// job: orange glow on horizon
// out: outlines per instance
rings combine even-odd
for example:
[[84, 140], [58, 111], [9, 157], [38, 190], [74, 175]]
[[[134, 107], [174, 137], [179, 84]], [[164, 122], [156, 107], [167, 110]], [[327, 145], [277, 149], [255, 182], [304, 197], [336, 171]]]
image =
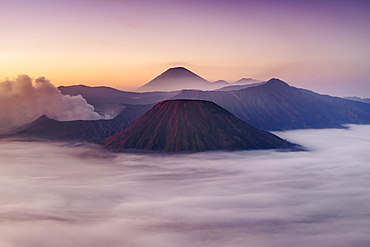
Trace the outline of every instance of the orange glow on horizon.
[[[182, 66], [210, 81], [224, 80], [234, 82], [244, 77], [265, 80], [276, 77], [293, 84], [319, 91], [326, 88], [333, 89], [338, 93], [360, 93], [368, 98], [370, 90], [368, 81], [370, 57], [368, 46], [370, 42], [368, 3], [360, 1], [335, 5], [330, 2], [305, 1], [286, 4], [276, 4], [272, 1], [265, 2], [243, 1], [219, 1], [211, 4], [207, 1], [187, 1], [183, 4], [176, 1], [149, 1], [145, 0], [135, 3], [128, 1], [93, 1], [89, 4], [82, 0], [68, 1], [52, 1], [40, 0], [36, 5], [30, 1], [9, 1], [2, 5], [0, 19], [2, 23], [2, 37], [0, 49], [0, 78], [15, 77], [20, 74], [27, 74], [35, 78], [44, 76], [57, 86], [61, 85], [84, 84], [92, 86], [104, 85], [124, 90], [131, 90], [141, 86], [171, 67]], [[43, 14], [39, 15], [42, 7]]]

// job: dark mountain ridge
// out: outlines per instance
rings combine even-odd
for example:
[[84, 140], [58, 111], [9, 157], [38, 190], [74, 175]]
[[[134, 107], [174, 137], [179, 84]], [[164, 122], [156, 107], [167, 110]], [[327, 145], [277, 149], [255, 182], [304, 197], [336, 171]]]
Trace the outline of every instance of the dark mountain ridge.
[[210, 100], [223, 107], [243, 120], [258, 128], [266, 130], [281, 130], [296, 129], [319, 128], [344, 128], [342, 124], [370, 124], [370, 105], [363, 103], [325, 95], [321, 95], [307, 90], [300, 89], [290, 86], [286, 83], [278, 79], [274, 78], [264, 84], [235, 91], [206, 91], [182, 90], [172, 99], [195, 99]]
[[143, 105], [154, 104], [172, 97], [176, 95], [179, 92], [149, 92], [145, 93], [131, 92], [121, 91], [113, 88], [107, 87], [90, 87], [83, 85], [77, 85], [73, 86], [61, 86], [57, 88], [65, 95], [72, 95], [70, 96], [81, 95], [89, 104], [93, 105], [96, 111], [103, 115], [107, 112], [111, 112], [112, 108], [117, 108], [117, 105], [125, 104], [132, 105]]
[[141, 105], [137, 106], [133, 105], [125, 105], [121, 113], [113, 119], [107, 120], [88, 120], [66, 121], [59, 121], [42, 116], [33, 122], [25, 126], [19, 128], [10, 135], [13, 136], [18, 136], [30, 138], [36, 138], [61, 141], [77, 141], [98, 142], [118, 132], [127, 126], [154, 105]]
[[124, 129], [118, 133], [106, 139], [102, 144], [107, 148], [121, 151], [127, 149], [133, 149], [164, 152], [193, 152], [213, 150], [232, 150], [255, 149], [294, 148], [295, 146], [270, 133], [258, 129], [244, 122], [226, 110], [212, 102], [200, 100], [171, 100], [158, 103], [146, 113], [137, 119]]

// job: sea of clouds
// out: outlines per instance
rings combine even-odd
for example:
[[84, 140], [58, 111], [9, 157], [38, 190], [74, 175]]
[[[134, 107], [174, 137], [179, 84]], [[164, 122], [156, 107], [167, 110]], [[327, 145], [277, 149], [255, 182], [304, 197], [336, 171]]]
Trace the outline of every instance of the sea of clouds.
[[0, 246], [5, 247], [76, 247], [124, 246], [131, 247], [183, 247], [187, 246], [238, 247], [313, 247], [370, 247], [370, 149], [370, 125], [351, 125], [350, 129], [302, 130], [275, 132], [281, 137], [304, 146], [309, 151], [293, 152], [261, 151], [211, 152], [183, 155], [116, 154], [104, 150], [97, 146], [60, 143], [27, 142], [0, 139]]

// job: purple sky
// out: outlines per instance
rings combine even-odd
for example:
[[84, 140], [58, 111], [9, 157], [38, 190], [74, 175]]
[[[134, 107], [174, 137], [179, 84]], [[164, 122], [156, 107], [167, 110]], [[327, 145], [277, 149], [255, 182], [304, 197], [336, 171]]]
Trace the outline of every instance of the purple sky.
[[355, 95], [370, 98], [370, 13], [370, 1], [222, 1], [174, 1], [164, 0], [156, 1], [102, 0], [14, 0], [12, 1], [0, 1], [0, 78], [13, 77], [23, 73], [34, 77], [45, 76], [57, 85], [85, 84], [90, 85], [105, 85], [123, 89], [133, 89], [147, 82], [171, 66], [184, 66], [211, 81], [222, 79], [232, 82], [244, 77], [251, 77], [262, 80], [278, 77], [292, 85], [334, 95], [344, 96]]

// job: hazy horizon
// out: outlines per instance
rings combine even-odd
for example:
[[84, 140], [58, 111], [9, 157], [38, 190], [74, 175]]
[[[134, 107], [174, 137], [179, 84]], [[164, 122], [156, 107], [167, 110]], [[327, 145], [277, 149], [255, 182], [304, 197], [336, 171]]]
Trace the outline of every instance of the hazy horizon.
[[265, 247], [310, 246], [341, 247], [367, 247], [370, 242], [368, 231], [370, 224], [368, 208], [370, 187], [369, 147], [370, 143], [370, 125], [349, 125], [349, 129], [297, 130], [274, 133], [281, 137], [300, 144], [310, 150], [302, 152], [250, 151], [228, 152], [207, 152], [184, 155], [119, 154], [108, 152], [95, 145], [59, 142], [27, 142], [5, 139], [0, 139], [0, 218], [0, 245], [6, 247], [77, 246], [81, 247], [108, 246], [124, 246], [147, 247], [151, 246], [176, 247], [192, 246], [196, 247], [217, 246], [238, 247], [242, 246]]

